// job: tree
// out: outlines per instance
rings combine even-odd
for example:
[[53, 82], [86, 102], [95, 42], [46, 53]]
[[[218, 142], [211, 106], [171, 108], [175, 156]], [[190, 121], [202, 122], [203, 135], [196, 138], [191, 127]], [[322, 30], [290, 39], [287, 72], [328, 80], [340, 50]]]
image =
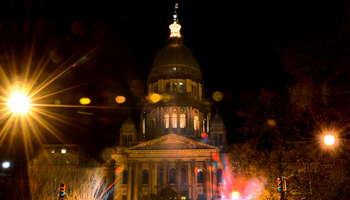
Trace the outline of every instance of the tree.
[[350, 83], [350, 61], [347, 57], [350, 55], [349, 36], [349, 12], [346, 8], [350, 5], [348, 1], [339, 1], [324, 0], [320, 1], [313, 1], [305, 12], [308, 13], [307, 18], [301, 19], [305, 23], [298, 29], [297, 34], [284, 38], [278, 48], [282, 55], [282, 60], [285, 64], [285, 71], [291, 75], [294, 80], [290, 83], [289, 90], [291, 99], [297, 120], [306, 124], [309, 130], [314, 131], [331, 127], [337, 127], [340, 131], [342, 136], [346, 136], [349, 131], [350, 113], [349, 99]]
[[22, 191], [16, 194], [16, 199], [23, 200], [32, 200], [36, 199], [49, 200], [54, 200], [58, 198], [60, 184], [66, 184], [66, 199], [96, 199], [101, 196], [107, 187], [107, 183], [105, 175], [106, 173], [105, 166], [101, 164], [95, 159], [88, 156], [81, 151], [75, 152], [79, 155], [78, 159], [69, 160], [70, 163], [67, 163], [67, 159], [59, 159], [61, 158], [65, 158], [62, 154], [56, 159], [48, 159], [49, 155], [45, 156], [46, 152], [44, 152], [44, 157], [40, 156], [31, 163], [28, 168], [28, 172], [21, 175], [18, 180], [20, 180], [18, 185], [16, 186]]

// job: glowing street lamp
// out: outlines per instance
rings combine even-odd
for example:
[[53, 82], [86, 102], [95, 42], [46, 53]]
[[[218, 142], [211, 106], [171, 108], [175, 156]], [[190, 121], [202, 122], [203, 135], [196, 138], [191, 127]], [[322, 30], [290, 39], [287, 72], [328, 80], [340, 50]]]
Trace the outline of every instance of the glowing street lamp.
[[233, 191], [231, 194], [232, 198], [234, 199], [238, 199], [239, 197], [239, 192], [237, 191]]
[[28, 111], [30, 107], [28, 96], [27, 98], [26, 95], [19, 93], [14, 93], [10, 98], [8, 104], [9, 102], [9, 106], [14, 113], [24, 113]]
[[6, 161], [2, 163], [2, 167], [6, 169], [10, 167], [10, 163], [7, 161]]
[[335, 137], [332, 135], [327, 135], [325, 136], [324, 136], [323, 140], [326, 145], [330, 146], [334, 145], [335, 141]]

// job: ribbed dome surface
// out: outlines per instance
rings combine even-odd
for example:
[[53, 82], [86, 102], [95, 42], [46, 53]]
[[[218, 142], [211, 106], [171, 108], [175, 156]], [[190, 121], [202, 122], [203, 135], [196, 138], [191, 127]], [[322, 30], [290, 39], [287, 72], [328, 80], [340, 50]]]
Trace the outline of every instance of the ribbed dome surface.
[[148, 82], [154, 82], [159, 79], [176, 78], [185, 78], [183, 79], [189, 78], [195, 81], [202, 82], [202, 74], [198, 63], [189, 48], [183, 45], [183, 38], [168, 38], [168, 44], [161, 49], [156, 56], [153, 62], [149, 76]]
[[122, 122], [121, 127], [122, 128], [136, 128], [136, 126], [133, 120], [129, 117], [127, 119]]
[[162, 48], [155, 57], [151, 70], [157, 67], [160, 67], [166, 65], [172, 65], [181, 64], [191, 66], [200, 69], [197, 61], [194, 57], [191, 51], [184, 45], [183, 44], [171, 43]]
[[225, 127], [223, 120], [216, 115], [214, 119], [212, 119], [211, 123], [211, 127]]

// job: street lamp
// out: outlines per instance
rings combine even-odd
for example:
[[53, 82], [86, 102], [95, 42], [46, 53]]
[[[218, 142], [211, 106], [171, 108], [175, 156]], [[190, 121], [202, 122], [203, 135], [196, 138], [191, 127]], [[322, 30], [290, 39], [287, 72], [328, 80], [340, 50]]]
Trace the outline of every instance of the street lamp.
[[24, 113], [28, 111], [30, 107], [29, 100], [29, 98], [24, 94], [19, 93], [15, 93], [10, 97], [9, 102], [8, 101], [9, 106], [14, 113]]
[[330, 146], [334, 145], [335, 141], [335, 137], [332, 135], [325, 135], [323, 139], [324, 143], [329, 146]]
[[5, 169], [9, 168], [10, 167], [10, 163], [7, 161], [6, 161], [2, 163], [2, 167]]

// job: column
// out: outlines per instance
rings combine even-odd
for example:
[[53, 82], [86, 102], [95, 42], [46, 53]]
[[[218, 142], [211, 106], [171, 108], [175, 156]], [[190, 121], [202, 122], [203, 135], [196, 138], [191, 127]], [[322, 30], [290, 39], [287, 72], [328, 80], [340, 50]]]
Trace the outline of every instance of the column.
[[196, 193], [197, 187], [196, 173], [195, 168], [196, 170], [196, 161], [197, 160], [193, 159], [191, 161], [191, 165], [192, 173], [191, 171], [192, 183], [192, 199], [195, 200], [197, 199], [197, 191]]
[[148, 176], [148, 193], [151, 194], [152, 194], [152, 187], [153, 189], [152, 184], [153, 183], [152, 178], [154, 166], [154, 162], [153, 160], [149, 160], [148, 165], [149, 165]]
[[168, 182], [168, 168], [169, 162], [167, 160], [163, 160], [163, 185], [166, 185]]
[[[190, 186], [191, 186], [192, 180], [192, 174], [193, 172], [191, 166], [191, 162], [187, 162], [188, 171], [187, 172], [187, 178], [188, 176], [187, 181], [187, 185]], [[189, 187], [189, 198], [193, 197], [192, 196], [192, 187]]]
[[210, 200], [211, 195], [210, 192], [210, 160], [205, 160], [204, 163], [205, 167], [205, 171], [204, 175], [205, 179], [203, 180], [205, 180], [204, 185], [205, 183], [205, 195], [207, 200]]
[[159, 121], [160, 125], [159, 123], [160, 128], [164, 128], [164, 107], [161, 107], [160, 110], [160, 123]]
[[158, 177], [158, 164], [156, 163], [154, 163], [153, 176], [152, 175], [153, 179], [152, 188], [152, 193], [157, 194], [157, 191], [155, 187], [156, 186], [159, 184], [157, 183]]
[[213, 187], [213, 191], [212, 189], [213, 193], [213, 197], [215, 197], [212, 199], [217, 199], [218, 195], [217, 194], [217, 168], [214, 166], [212, 166], [213, 176], [213, 181], [212, 183]]
[[208, 191], [207, 195], [207, 199], [210, 200], [212, 199], [212, 177], [211, 175], [212, 171], [212, 167], [211, 160], [207, 160], [206, 163], [207, 167], [206, 165], [207, 171], [207, 187], [208, 185], [207, 189]]
[[138, 200], [138, 196], [139, 192], [138, 189], [139, 183], [138, 179], [139, 181], [139, 164], [140, 164], [139, 162], [135, 162], [134, 165], [134, 170], [135, 168], [134, 173], [135, 171], [134, 178], [134, 189], [133, 193], [134, 198], [132, 199], [137, 200]]
[[[116, 188], [114, 192], [114, 196], [116, 200], [121, 200], [121, 185], [123, 182], [123, 176], [124, 172], [122, 170], [119, 174], [115, 173], [115, 181], [114, 186], [115, 184]], [[122, 166], [116, 163], [115, 168], [115, 170], [119, 172], [118, 168]]]
[[181, 115], [180, 111], [180, 107], [177, 107], [177, 131], [176, 131], [179, 135], [180, 131], [180, 113]]
[[132, 191], [131, 193], [132, 187], [132, 164], [130, 161], [128, 164], [128, 177], [127, 177], [128, 179], [127, 184], [128, 184], [127, 188], [128, 186], [127, 193], [127, 200], [131, 200]]
[[176, 160], [176, 167], [177, 175], [176, 173], [177, 177], [177, 193], [180, 193], [181, 191], [181, 167], [182, 161], [183, 160], [180, 159]]

